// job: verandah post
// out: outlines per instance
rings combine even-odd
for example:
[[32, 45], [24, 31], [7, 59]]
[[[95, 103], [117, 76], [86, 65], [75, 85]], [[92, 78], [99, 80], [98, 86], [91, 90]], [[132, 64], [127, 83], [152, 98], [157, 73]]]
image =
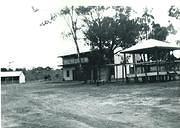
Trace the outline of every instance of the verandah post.
[[118, 79], [118, 65], [115, 65], [116, 73], [116, 77], [115, 75], [117, 81]]
[[126, 60], [126, 53], [124, 53], [124, 62], [125, 74], [125, 79], [127, 83], [128, 81], [127, 77], [127, 73]]
[[147, 75], [147, 70], [146, 72], [147, 68], [145, 61], [146, 61], [145, 58], [145, 54], [143, 54], [144, 66], [145, 79], [147, 81], [148, 80]]
[[137, 70], [136, 65], [135, 54], [133, 54], [133, 64], [135, 77], [136, 78], [134, 78], [136, 82], [137, 80], [137, 72], [136, 68]]
[[[124, 83], [124, 64], [122, 64], [122, 79]], [[123, 63], [124, 63], [124, 62], [123, 61]]]
[[155, 53], [156, 63], [156, 67], [157, 73], [156, 80], [159, 81], [159, 69], [158, 56], [158, 51], [156, 49]]

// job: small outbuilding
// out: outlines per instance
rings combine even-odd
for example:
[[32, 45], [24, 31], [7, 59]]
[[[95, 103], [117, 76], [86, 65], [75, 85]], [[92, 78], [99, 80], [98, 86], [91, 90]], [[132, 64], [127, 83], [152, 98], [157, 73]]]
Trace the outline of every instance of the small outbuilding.
[[19, 84], [24, 83], [25, 83], [25, 76], [22, 71], [12, 71], [10, 72], [0, 72], [1, 83], [4, 84], [21, 83]]

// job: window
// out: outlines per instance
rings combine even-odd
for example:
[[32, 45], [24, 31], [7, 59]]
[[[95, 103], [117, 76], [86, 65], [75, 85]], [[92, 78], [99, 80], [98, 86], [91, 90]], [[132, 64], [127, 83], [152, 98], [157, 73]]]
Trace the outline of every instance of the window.
[[69, 77], [69, 70], [67, 70], [66, 73], [66, 77]]

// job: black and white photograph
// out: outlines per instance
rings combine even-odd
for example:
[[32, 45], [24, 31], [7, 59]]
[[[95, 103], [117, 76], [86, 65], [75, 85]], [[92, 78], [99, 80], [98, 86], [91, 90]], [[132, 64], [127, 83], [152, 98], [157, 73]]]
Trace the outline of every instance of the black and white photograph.
[[1, 35], [0, 40], [0, 58], [1, 112], [1, 128], [180, 128], [180, 0], [75, 0], [2, 0], [0, 3], [0, 11], [1, 15], [0, 26]]

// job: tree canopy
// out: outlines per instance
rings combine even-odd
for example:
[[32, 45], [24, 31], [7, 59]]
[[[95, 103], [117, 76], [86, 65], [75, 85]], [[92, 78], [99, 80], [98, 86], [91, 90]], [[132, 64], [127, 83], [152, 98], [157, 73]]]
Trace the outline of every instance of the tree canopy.
[[177, 19], [180, 19], [180, 9], [174, 5], [172, 5], [169, 10], [168, 13], [169, 11], [169, 16], [174, 17]]
[[151, 38], [163, 41], [166, 40], [167, 34], [168, 36], [168, 31], [166, 27], [161, 27], [160, 24], [153, 24], [151, 33], [149, 34], [149, 38]]
[[[110, 59], [113, 58], [113, 53], [115, 49], [119, 47], [126, 48], [136, 43], [136, 42], [139, 37], [139, 32], [141, 28], [140, 23], [139, 25], [138, 19], [130, 19], [130, 17], [132, 10], [130, 7], [113, 6], [113, 7], [96, 6], [92, 6], [90, 7], [81, 7], [81, 11], [79, 11], [79, 13], [84, 18], [82, 18], [85, 24], [85, 28], [83, 32], [85, 36], [85, 40], [86, 40], [88, 45], [91, 46], [92, 51], [93, 50], [98, 49], [103, 55], [103, 49], [107, 49], [105, 50], [110, 52], [107, 53]], [[108, 16], [104, 14], [110, 10], [116, 12], [113, 14]]]
[[[67, 24], [66, 24], [69, 28], [69, 33], [66, 35], [71, 36], [74, 41], [76, 48], [80, 64], [81, 64], [80, 59], [78, 40], [80, 38], [78, 33], [80, 32], [83, 37], [88, 45], [91, 46], [91, 50], [99, 50], [101, 55], [105, 54], [103, 49], [107, 49], [108, 53], [107, 52], [108, 58], [112, 58], [114, 50], [119, 47], [123, 49], [127, 48], [135, 44], [140, 40], [152, 38], [159, 40], [166, 40], [168, 33], [172, 27], [166, 27], [162, 26], [158, 23], [156, 23], [153, 14], [152, 16], [152, 11], [147, 8], [144, 9], [144, 13], [138, 17], [134, 17], [135, 10], [130, 7], [118, 6], [72, 6], [61, 9], [60, 13], [54, 14], [54, 16], [51, 16], [51, 22], [55, 20], [58, 15], [63, 16]], [[168, 11], [171, 12], [174, 10], [174, 6]], [[176, 8], [176, 16], [178, 11]], [[168, 14], [172, 15], [173, 13]], [[109, 60], [112, 61], [112, 59]]]

